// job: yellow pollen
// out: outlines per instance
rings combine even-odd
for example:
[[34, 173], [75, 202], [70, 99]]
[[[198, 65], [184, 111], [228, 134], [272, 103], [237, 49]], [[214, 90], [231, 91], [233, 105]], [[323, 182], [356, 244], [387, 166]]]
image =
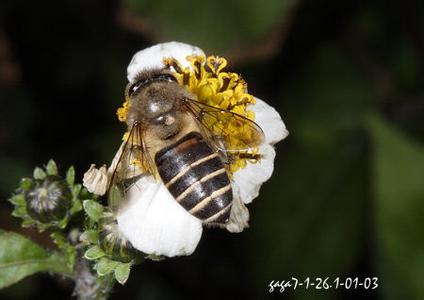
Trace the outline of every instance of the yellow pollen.
[[127, 118], [128, 111], [129, 107], [129, 103], [127, 99], [123, 104], [122, 107], [118, 108], [117, 113], [117, 114], [119, 121], [124, 122], [126, 122]]

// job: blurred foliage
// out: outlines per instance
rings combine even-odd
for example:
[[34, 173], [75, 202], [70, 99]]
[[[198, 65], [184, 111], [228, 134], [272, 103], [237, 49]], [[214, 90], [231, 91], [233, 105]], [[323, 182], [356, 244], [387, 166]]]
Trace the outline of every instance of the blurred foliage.
[[386, 295], [388, 299], [421, 299], [424, 294], [424, 287], [421, 279], [424, 275], [424, 240], [422, 236], [422, 231], [419, 227], [423, 225], [422, 214], [424, 210], [424, 145], [419, 145], [409, 139], [383, 121], [374, 117], [371, 121], [372, 136], [375, 143], [375, 154], [373, 166], [376, 203], [376, 227], [378, 246], [377, 266], [382, 269], [387, 286]]
[[257, 42], [264, 38], [269, 31], [275, 26], [280, 26], [282, 21], [287, 17], [298, 0], [268, 0], [266, 4], [253, 0], [242, 0], [228, 1], [224, 0], [196, 2], [191, 0], [169, 1], [164, 0], [156, 1], [125, 0], [124, 2], [129, 11], [140, 17], [152, 27], [152, 31], [160, 40], [177, 40], [198, 45], [213, 51], [217, 51]]
[[[280, 111], [291, 135], [278, 145], [274, 177], [263, 187], [259, 198], [251, 204], [251, 228], [242, 234], [233, 235], [217, 230], [206, 230], [198, 249], [191, 257], [144, 263], [132, 273], [125, 287], [117, 289], [112, 298], [153, 299], [216, 298], [354, 299], [365, 297], [372, 299], [423, 299], [424, 244], [422, 215], [424, 199], [424, 6], [419, 0], [402, 2], [378, 0], [369, 2], [328, 0], [266, 1], [120, 1], [64, 1], [59, 9], [54, 1], [34, 2], [19, 0], [0, 3], [0, 35], [8, 39], [8, 43], [0, 42], [0, 70], [6, 60], [20, 70], [18, 79], [0, 81], [0, 101], [4, 108], [0, 112], [0, 191], [3, 200], [8, 198], [18, 178], [29, 175], [31, 168], [53, 156], [64, 165], [74, 164], [79, 175], [92, 163], [108, 163], [119, 145], [123, 129], [115, 117], [115, 111], [122, 101], [126, 67], [133, 53], [156, 42], [178, 40], [201, 46], [208, 54], [230, 53], [237, 65], [233, 68], [245, 78], [252, 93], [268, 102]], [[358, 290], [299, 290], [269, 295], [267, 291], [270, 280], [286, 280], [292, 277], [379, 277], [379, 289], [372, 291]], [[69, 291], [73, 288], [60, 280], [50, 281], [41, 276], [0, 292], [2, 298], [63, 298], [62, 286]], [[12, 230], [16, 224], [7, 216], [11, 208], [2, 202], [0, 225]], [[46, 297], [46, 286], [51, 293]]]
[[[364, 117], [372, 102], [372, 91], [369, 84], [361, 78], [358, 68], [351, 63], [349, 56], [337, 45], [323, 45], [310, 60], [306, 69], [297, 70], [296, 78], [291, 78], [296, 84], [292, 85], [281, 98], [289, 103], [284, 113], [291, 119], [289, 129], [293, 128], [290, 138], [292, 149], [284, 158], [284, 162], [277, 160], [276, 168], [270, 187], [263, 191], [265, 198], [275, 199], [271, 207], [262, 202], [257, 210], [259, 221], [252, 225], [252, 241], [258, 240], [268, 255], [254, 261], [261, 273], [256, 274], [261, 284], [281, 276], [281, 269], [300, 278], [311, 276], [336, 276], [351, 268], [363, 241], [361, 234], [366, 228], [361, 219], [365, 218], [368, 200], [367, 143], [362, 126]], [[268, 228], [280, 234], [285, 243], [276, 243], [274, 235], [262, 235]], [[344, 95], [345, 101], [341, 101], [340, 95]], [[345, 70], [341, 74], [334, 70]], [[343, 244], [343, 250], [338, 248]]]
[[69, 273], [69, 270], [63, 257], [57, 253], [50, 253], [38, 245], [18, 234], [11, 232], [0, 230], [0, 288], [3, 288], [17, 282], [23, 278], [37, 272], [47, 271]]

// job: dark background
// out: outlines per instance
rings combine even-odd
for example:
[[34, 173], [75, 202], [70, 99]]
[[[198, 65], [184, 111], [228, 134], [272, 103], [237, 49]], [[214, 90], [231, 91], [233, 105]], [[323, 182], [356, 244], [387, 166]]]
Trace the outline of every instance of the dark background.
[[[111, 299], [220, 299], [224, 298], [337, 299], [424, 299], [424, 255], [423, 221], [424, 203], [424, 1], [411, 1], [297, 0], [243, 1], [148, 1], [132, 0], [116, 1], [84, 0], [48, 1], [2, 1], [0, 6], [0, 226], [4, 228], [22, 232], [18, 220], [10, 216], [11, 206], [6, 200], [22, 177], [31, 175], [33, 167], [54, 158], [63, 171], [71, 164], [75, 165], [79, 179], [91, 163], [109, 163], [117, 149], [124, 129], [115, 116], [115, 110], [122, 104], [128, 62], [136, 51], [159, 42], [174, 40], [196, 44], [208, 53], [228, 57], [230, 69], [242, 74], [249, 84], [249, 91], [274, 106], [281, 114], [291, 135], [278, 145], [274, 176], [262, 188], [260, 196], [249, 206], [251, 213], [250, 229], [237, 235], [218, 230], [206, 230], [196, 251], [192, 256], [153, 262], [148, 261], [135, 268], [124, 287], [117, 286]], [[268, 294], [268, 285], [271, 280], [286, 280], [292, 278], [379, 277], [377, 290], [303, 290]], [[72, 283], [42, 274], [27, 279], [0, 292], [2, 299], [55, 299], [70, 298]], [[30, 238], [50, 247], [47, 236], [28, 230]]]

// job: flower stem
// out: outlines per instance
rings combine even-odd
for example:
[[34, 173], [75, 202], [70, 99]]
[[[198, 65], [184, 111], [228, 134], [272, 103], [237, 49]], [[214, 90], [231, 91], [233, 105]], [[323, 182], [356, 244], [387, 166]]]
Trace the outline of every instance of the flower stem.
[[80, 300], [103, 300], [107, 299], [111, 291], [114, 284], [113, 276], [109, 275], [104, 276], [100, 277], [93, 273], [88, 261], [82, 258], [79, 258], [76, 263], [75, 268], [74, 278], [75, 282], [74, 295]]

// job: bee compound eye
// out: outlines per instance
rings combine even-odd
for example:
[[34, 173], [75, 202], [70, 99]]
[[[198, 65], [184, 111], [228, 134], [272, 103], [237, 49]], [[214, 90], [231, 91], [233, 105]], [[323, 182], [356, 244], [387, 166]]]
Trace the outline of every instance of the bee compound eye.
[[169, 82], [176, 82], [176, 80], [172, 75], [168, 74], [162, 74], [161, 76], [160, 74], [159, 80]]
[[130, 96], [142, 87], [151, 82], [151, 80], [150, 78], [146, 78], [148, 79], [139, 80], [135, 82], [130, 86], [129, 90], [129, 94]]
[[137, 83], [132, 84], [129, 89], [129, 94], [130, 96], [140, 88], [141, 84], [140, 82], [135, 82]]

